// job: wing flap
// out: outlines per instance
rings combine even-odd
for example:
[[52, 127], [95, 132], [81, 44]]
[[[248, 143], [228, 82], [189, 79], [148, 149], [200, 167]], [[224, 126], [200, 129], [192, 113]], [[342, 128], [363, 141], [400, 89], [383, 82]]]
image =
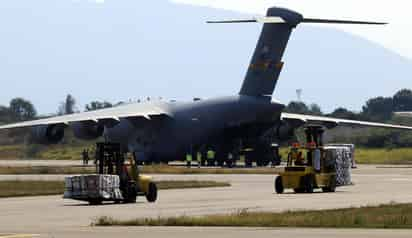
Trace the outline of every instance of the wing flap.
[[282, 113], [281, 116], [281, 120], [299, 120], [306, 124], [311, 124], [324, 125], [330, 128], [335, 127], [339, 125], [360, 126], [374, 127], [379, 128], [397, 129], [408, 130], [412, 130], [412, 127], [401, 125], [390, 124], [362, 121], [350, 120], [337, 118], [317, 116], [313, 116], [300, 114]]

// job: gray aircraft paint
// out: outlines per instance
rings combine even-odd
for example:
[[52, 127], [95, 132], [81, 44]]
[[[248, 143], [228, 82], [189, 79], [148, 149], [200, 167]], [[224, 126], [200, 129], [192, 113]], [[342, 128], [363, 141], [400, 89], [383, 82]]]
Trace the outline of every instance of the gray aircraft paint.
[[282, 58], [283, 56], [293, 28], [300, 22], [303, 20], [303, 16], [295, 12], [279, 8], [272, 8], [267, 11], [267, 16], [278, 16], [283, 18], [288, 24], [264, 24], [262, 32], [255, 51], [240, 93], [242, 95], [258, 96], [267, 95], [272, 95], [283, 66]]

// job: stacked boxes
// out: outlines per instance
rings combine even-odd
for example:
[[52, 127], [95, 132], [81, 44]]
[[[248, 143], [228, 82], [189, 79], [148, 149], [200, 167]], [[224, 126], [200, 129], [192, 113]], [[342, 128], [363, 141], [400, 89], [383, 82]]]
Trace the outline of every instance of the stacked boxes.
[[352, 185], [351, 174], [352, 162], [353, 158], [353, 154], [349, 147], [345, 146], [326, 146], [325, 148], [331, 156], [335, 159], [336, 179], [336, 185], [339, 186], [345, 186]]
[[120, 189], [120, 180], [119, 176], [115, 175], [89, 175], [85, 176], [81, 176], [65, 177], [65, 187], [64, 198], [80, 200], [86, 201], [95, 200], [122, 200], [123, 198]]

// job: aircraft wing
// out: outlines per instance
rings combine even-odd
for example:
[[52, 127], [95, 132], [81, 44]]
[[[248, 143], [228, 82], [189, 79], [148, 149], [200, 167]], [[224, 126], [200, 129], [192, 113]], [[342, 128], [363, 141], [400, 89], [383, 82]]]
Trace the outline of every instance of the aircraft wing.
[[328, 117], [319, 116], [315, 116], [299, 114], [286, 113], [282, 113], [280, 118], [284, 121], [298, 121], [304, 124], [322, 125], [329, 128], [333, 128], [340, 125], [355, 126], [374, 127], [378, 128], [399, 129], [408, 130], [412, 130], [412, 127], [407, 126], [390, 124], [359, 121], [343, 119]]
[[129, 104], [110, 108], [87, 112], [77, 113], [68, 115], [60, 116], [37, 120], [18, 123], [0, 126], [0, 130], [3, 129], [8, 129], [28, 127], [38, 126], [45, 125], [51, 125], [62, 124], [69, 125], [74, 122], [96, 122], [103, 123], [108, 122], [112, 123], [124, 119], [143, 117], [150, 120], [152, 116], [157, 116], [166, 115], [170, 116], [165, 110], [161, 109], [158, 105], [151, 103], [137, 103], [135, 104]]

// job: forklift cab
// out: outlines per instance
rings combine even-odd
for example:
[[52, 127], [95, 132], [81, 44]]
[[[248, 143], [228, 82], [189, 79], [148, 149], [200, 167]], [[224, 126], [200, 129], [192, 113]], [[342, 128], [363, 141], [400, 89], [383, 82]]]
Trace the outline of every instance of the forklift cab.
[[336, 188], [336, 170], [333, 155], [324, 149], [322, 140], [323, 128], [315, 126], [317, 127], [309, 127], [305, 130], [307, 138], [307, 144], [304, 148], [297, 144], [294, 144], [288, 157], [287, 165], [275, 180], [275, 191], [279, 194], [283, 193], [285, 189], [292, 189], [297, 193], [313, 193], [314, 189], [321, 188], [325, 192], [335, 192]]

